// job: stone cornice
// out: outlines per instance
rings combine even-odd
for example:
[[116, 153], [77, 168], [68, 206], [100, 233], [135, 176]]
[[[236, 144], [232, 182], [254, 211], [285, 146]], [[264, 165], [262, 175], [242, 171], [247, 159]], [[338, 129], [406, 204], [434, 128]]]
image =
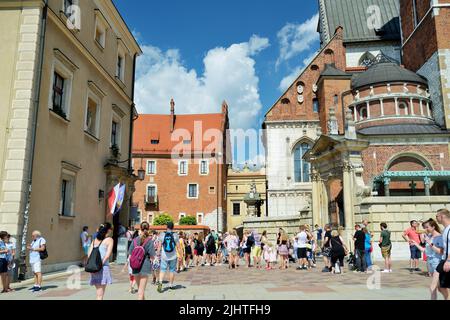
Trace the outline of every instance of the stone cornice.
[[42, 0], [30, 0], [20, 1], [14, 0], [10, 1], [6, 0], [8, 1], [0, 1], [0, 8], [30, 8], [37, 7], [42, 8], [45, 6], [45, 2]]

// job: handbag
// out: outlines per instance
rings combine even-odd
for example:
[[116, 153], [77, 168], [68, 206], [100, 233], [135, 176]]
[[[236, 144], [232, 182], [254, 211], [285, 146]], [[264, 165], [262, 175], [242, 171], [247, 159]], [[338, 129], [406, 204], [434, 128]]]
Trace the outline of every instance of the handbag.
[[442, 288], [450, 288], [450, 272], [445, 272], [444, 270], [444, 266], [449, 257], [448, 252], [449, 251], [448, 244], [450, 236], [450, 232], [449, 231], [447, 238], [447, 243], [446, 258], [440, 262], [440, 263], [436, 269], [436, 270], [439, 274], [440, 286]]
[[[40, 251], [39, 253], [41, 261], [42, 260], [44, 260], [48, 258], [48, 254], [46, 246], [44, 250], [45, 251]], [[41, 241], [40, 244], [42, 241], [41, 239]], [[41, 248], [41, 243], [40, 246]]]

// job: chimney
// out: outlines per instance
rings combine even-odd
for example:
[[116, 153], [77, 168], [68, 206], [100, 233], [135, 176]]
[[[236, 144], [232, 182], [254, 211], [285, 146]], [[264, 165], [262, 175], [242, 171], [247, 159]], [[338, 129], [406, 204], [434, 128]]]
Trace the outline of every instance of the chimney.
[[170, 102], [171, 110], [170, 108], [171, 113], [170, 117], [171, 121], [171, 127], [170, 132], [172, 133], [174, 131], [175, 121], [175, 103], [173, 97]]
[[222, 104], [222, 114], [227, 115], [228, 113], [228, 107], [229, 109], [227, 102], [224, 100]]

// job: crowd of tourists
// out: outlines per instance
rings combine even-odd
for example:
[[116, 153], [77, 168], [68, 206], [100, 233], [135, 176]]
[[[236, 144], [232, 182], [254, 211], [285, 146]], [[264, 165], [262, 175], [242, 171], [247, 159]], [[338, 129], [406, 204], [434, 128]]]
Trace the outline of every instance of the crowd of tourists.
[[[385, 261], [382, 273], [393, 273], [391, 233], [387, 224], [382, 222], [379, 226], [379, 237], [375, 238], [368, 220], [354, 226], [354, 232], [349, 239], [344, 228], [328, 224], [323, 227], [304, 225], [300, 226], [296, 234], [291, 236], [281, 227], [275, 235], [270, 235], [265, 231], [260, 233], [256, 230], [245, 230], [240, 237], [234, 229], [223, 234], [214, 230], [206, 232], [175, 232], [173, 223], [168, 223], [164, 232], [152, 231], [149, 223], [144, 222], [136, 229], [120, 230], [120, 237], [128, 237], [128, 260], [122, 272], [128, 271], [130, 282], [129, 292], [133, 294], [137, 293], [139, 300], [145, 300], [145, 292], [149, 281], [156, 286], [158, 293], [178, 289], [174, 284], [176, 274], [190, 269], [220, 266], [225, 265], [229, 269], [249, 268], [269, 270], [295, 268], [300, 271], [314, 270], [319, 259], [323, 259], [323, 273], [344, 274], [346, 261], [350, 271], [357, 273], [372, 273], [374, 269], [372, 257], [377, 249]], [[450, 285], [450, 258], [448, 254], [450, 243], [450, 211], [443, 209], [438, 211], [435, 218], [424, 221], [411, 221], [408, 229], [404, 231], [403, 236], [409, 247], [410, 255], [410, 273], [421, 272], [419, 261], [424, 258], [427, 268], [426, 275], [430, 277], [430, 287], [431, 299], [436, 300], [439, 291], [444, 299], [449, 299], [448, 289]], [[90, 236], [88, 227], [84, 227], [81, 234], [81, 245], [83, 252], [81, 265], [90, 275], [90, 285], [95, 286], [98, 300], [103, 300], [106, 289], [113, 281], [110, 265], [114, 247], [113, 226], [109, 223], [104, 223]], [[16, 242], [7, 232], [0, 232], [0, 274], [3, 289], [2, 293], [14, 292], [10, 285], [15, 266]], [[29, 290], [39, 293], [42, 289], [42, 261], [48, 257], [46, 241], [39, 231], [33, 231], [31, 243], [27, 246], [29, 262], [34, 276], [34, 286]], [[163, 288], [163, 283], [168, 283], [168, 288]], [[164, 281], [168, 275], [168, 282]]]

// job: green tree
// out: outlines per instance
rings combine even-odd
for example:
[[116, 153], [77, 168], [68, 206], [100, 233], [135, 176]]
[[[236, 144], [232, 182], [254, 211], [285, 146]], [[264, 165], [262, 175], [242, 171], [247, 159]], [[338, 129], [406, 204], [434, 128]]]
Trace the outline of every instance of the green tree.
[[188, 216], [181, 218], [179, 222], [179, 225], [185, 225], [190, 226], [197, 225], [197, 222], [195, 217], [191, 216]]
[[169, 222], [173, 222], [173, 218], [169, 215], [165, 214], [161, 215], [160, 215], [156, 217], [155, 218], [153, 224], [153, 225], [158, 226], [164, 226], [168, 224]]

